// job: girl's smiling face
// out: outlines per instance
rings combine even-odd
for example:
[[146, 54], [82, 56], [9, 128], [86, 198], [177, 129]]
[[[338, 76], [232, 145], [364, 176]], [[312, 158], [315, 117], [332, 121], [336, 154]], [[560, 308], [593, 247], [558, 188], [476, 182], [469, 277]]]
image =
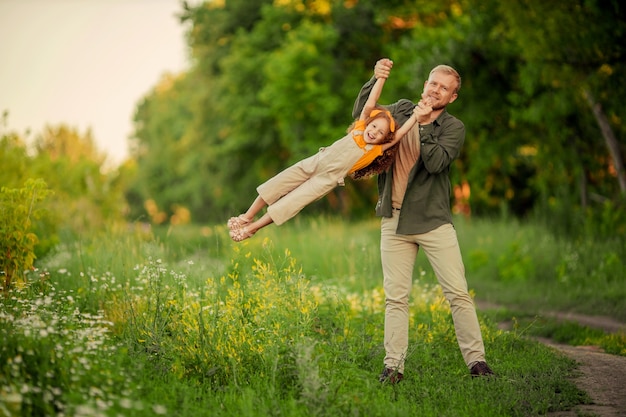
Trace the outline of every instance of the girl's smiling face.
[[365, 143], [372, 144], [379, 144], [383, 142], [389, 133], [389, 122], [386, 118], [382, 117], [375, 117], [366, 127], [363, 135]]

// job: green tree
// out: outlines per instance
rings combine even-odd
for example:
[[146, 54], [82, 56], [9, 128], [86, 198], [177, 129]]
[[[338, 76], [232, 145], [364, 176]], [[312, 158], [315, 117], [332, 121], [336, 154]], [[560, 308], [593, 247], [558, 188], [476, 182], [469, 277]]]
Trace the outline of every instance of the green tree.
[[[148, 167], [162, 164], [161, 171], [181, 188], [189, 186], [187, 195], [174, 196], [152, 175], [139, 174], [136, 189], [160, 190], [162, 207], [189, 203], [194, 195], [198, 200], [192, 210], [195, 220], [219, 219], [249, 204], [256, 185], [297, 160], [309, 155], [342, 136], [350, 123], [352, 103], [360, 85], [371, 75], [373, 59], [365, 66], [361, 57], [351, 52], [370, 57], [381, 29], [375, 24], [377, 9], [371, 1], [350, 3], [293, 1], [280, 3], [235, 1], [186, 7], [183, 19], [192, 25], [188, 35], [195, 65], [183, 78], [193, 79], [197, 100], [186, 100], [186, 108], [193, 114], [185, 126], [185, 133], [195, 145], [190, 164], [212, 180], [194, 184], [192, 179], [172, 176], [182, 157], [163, 158], [160, 152], [171, 154], [172, 135], [161, 135], [160, 150], [147, 132], [147, 126], [167, 125], [168, 112], [172, 117], [179, 107], [173, 97], [184, 97], [184, 82], [173, 85], [169, 96], [149, 96], [138, 111], [136, 137], [138, 153], [138, 172], [152, 172]], [[368, 210], [372, 208], [373, 183], [350, 187], [350, 193], [365, 194]], [[328, 200], [335, 210], [352, 199], [343, 197], [347, 190], [339, 190]], [[143, 111], [162, 98], [168, 104], [161, 107], [165, 113]], [[345, 41], [347, 37], [365, 43], [356, 47]]]
[[109, 222], [121, 219], [126, 209], [122, 191], [122, 184], [117, 171], [106, 168], [106, 156], [97, 149], [90, 130], [83, 134], [76, 129], [62, 124], [57, 126], [46, 126], [41, 134], [37, 135], [34, 142], [34, 155], [30, 175], [37, 178], [45, 178], [49, 186], [55, 193], [55, 198], [51, 200], [54, 212], [60, 217], [63, 228], [68, 231], [80, 233], [105, 227]]
[[[159, 83], [140, 103], [135, 113], [135, 138], [131, 143], [131, 152], [137, 163], [134, 177], [127, 192], [132, 201], [141, 206], [147, 200], [154, 200], [159, 207], [170, 214], [175, 204], [184, 202], [188, 205], [194, 205], [195, 195], [200, 189], [193, 189], [194, 184], [201, 185], [207, 183], [209, 176], [200, 169], [200, 164], [194, 164], [195, 158], [204, 153], [207, 147], [200, 139], [207, 131], [193, 132], [194, 81], [192, 77], [178, 77], [167, 75], [162, 78]], [[132, 214], [134, 220], [141, 216], [142, 210], [136, 207]]]
[[[603, 212], [605, 203], [612, 201], [615, 210], [623, 211], [626, 191], [626, 174], [624, 170], [623, 156], [625, 152], [623, 137], [626, 130], [623, 121], [626, 113], [618, 98], [625, 88], [623, 38], [626, 31], [626, 12], [618, 1], [607, 0], [559, 2], [545, 2], [528, 0], [516, 2], [506, 7], [500, 7], [500, 12], [510, 28], [509, 36], [520, 45], [519, 88], [510, 95], [515, 104], [511, 114], [513, 123], [530, 123], [541, 137], [534, 142], [537, 148], [537, 185], [543, 195], [544, 209], [562, 219], [571, 219], [570, 223], [556, 222], [566, 229], [580, 228], [580, 220], [585, 210], [593, 218], [596, 211]], [[604, 203], [597, 209], [589, 204], [594, 201]], [[619, 221], [623, 231], [625, 218]]]
[[22, 185], [24, 178], [26, 178], [29, 167], [26, 146], [23, 139], [18, 133], [8, 130], [7, 126], [8, 122], [8, 112], [5, 111], [0, 125], [0, 165], [3, 169], [0, 169], [0, 183], [4, 186], [13, 188]]
[[[385, 55], [397, 63], [381, 100], [382, 104], [403, 97], [417, 100], [431, 68], [443, 62], [458, 68], [464, 80], [459, 99], [448, 110], [465, 122], [467, 134], [464, 152], [453, 168], [452, 184], [470, 183], [472, 212], [481, 216], [506, 211], [521, 217], [536, 211], [561, 218], [563, 212], [577, 212], [576, 223], [596, 209], [590, 202], [601, 201], [619, 205], [623, 188], [623, 106], [619, 105], [618, 93], [624, 90], [622, 37], [626, 20], [616, 0], [555, 1], [521, 0], [504, 3], [493, 0], [447, 0], [435, 3], [424, 0], [396, 0], [382, 3], [369, 0], [340, 2], [295, 0], [275, 2], [235, 1], [208, 2], [183, 8], [182, 19], [190, 27], [187, 35], [194, 66], [165, 92], [149, 95], [137, 113], [137, 187], [144, 199], [158, 195], [163, 209], [182, 204], [191, 207], [195, 221], [217, 221], [249, 204], [256, 185], [343, 134], [351, 120], [348, 115], [358, 88], [372, 73], [374, 62]], [[374, 181], [353, 183], [330, 194], [316, 208], [371, 213], [376, 194]]]
[[126, 206], [122, 191], [126, 185], [119, 171], [112, 170], [106, 166], [106, 156], [97, 150], [90, 132], [83, 134], [65, 125], [47, 126], [33, 139], [30, 147], [21, 135], [6, 128], [8, 118], [5, 116], [0, 136], [0, 166], [6, 169], [0, 170], [0, 183], [9, 189], [21, 189], [28, 180], [45, 179], [47, 186], [53, 193], [43, 204], [48, 215], [38, 218], [30, 218], [32, 230], [37, 237], [37, 243], [34, 248], [35, 256], [41, 256], [54, 247], [59, 240], [59, 232], [82, 233], [106, 227], [112, 223], [122, 221]]

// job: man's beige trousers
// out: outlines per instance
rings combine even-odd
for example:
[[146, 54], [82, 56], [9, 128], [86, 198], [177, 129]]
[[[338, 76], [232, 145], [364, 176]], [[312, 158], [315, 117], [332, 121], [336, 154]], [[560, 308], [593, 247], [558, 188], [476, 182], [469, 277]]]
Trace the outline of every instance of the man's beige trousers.
[[409, 327], [409, 296], [411, 291], [413, 270], [417, 254], [420, 247], [426, 255], [443, 290], [445, 296], [450, 305], [457, 339], [465, 363], [470, 367], [476, 362], [485, 360], [484, 346], [474, 304], [469, 294], [465, 275], [465, 271], [455, 229], [450, 223], [424, 234], [410, 235], [400, 235], [396, 233], [400, 211], [393, 209], [393, 218], [383, 218], [381, 222], [381, 255], [386, 299], [384, 345], [386, 352], [384, 361], [385, 365], [402, 373], [407, 352]]

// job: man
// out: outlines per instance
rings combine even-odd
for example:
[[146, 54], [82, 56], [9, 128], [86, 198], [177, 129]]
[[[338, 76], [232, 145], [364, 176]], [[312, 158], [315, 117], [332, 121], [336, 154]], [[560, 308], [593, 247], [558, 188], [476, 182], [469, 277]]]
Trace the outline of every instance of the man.
[[[452, 223], [450, 203], [451, 188], [449, 178], [450, 165], [459, 156], [465, 137], [465, 128], [462, 122], [447, 112], [446, 106], [456, 100], [461, 84], [461, 77], [452, 67], [441, 65], [433, 69], [424, 85], [421, 104], [428, 103], [433, 111], [419, 117], [418, 122], [401, 141], [394, 165], [378, 177], [379, 197], [375, 213], [381, 217], [381, 255], [386, 301], [384, 343], [386, 353], [383, 372], [380, 376], [380, 382], [397, 383], [403, 379], [404, 365], [408, 347], [409, 305], [413, 268], [419, 247], [423, 249], [450, 305], [459, 347], [472, 376], [486, 376], [494, 374], [485, 361], [484, 346], [475, 307], [468, 291], [464, 267], [456, 233]], [[381, 59], [375, 64], [374, 77], [362, 87], [353, 109], [353, 117], [358, 116], [376, 78], [387, 78], [393, 65], [390, 59]], [[412, 114], [415, 104], [409, 100], [403, 99], [386, 107], [400, 125]]]

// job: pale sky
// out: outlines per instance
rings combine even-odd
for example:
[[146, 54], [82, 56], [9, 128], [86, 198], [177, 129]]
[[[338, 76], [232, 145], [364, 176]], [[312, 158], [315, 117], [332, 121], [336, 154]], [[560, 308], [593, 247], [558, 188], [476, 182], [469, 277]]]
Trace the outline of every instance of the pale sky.
[[0, 0], [0, 114], [9, 111], [7, 129], [25, 135], [26, 129], [30, 129], [30, 139], [42, 131], [45, 125], [56, 126], [63, 123], [83, 134], [90, 128], [98, 149], [108, 155], [109, 164], [117, 165], [128, 157], [128, 138], [132, 132], [132, 118], [137, 104], [156, 84], [165, 73], [179, 73], [189, 67], [184, 27], [176, 16], [182, 11], [180, 0]]

